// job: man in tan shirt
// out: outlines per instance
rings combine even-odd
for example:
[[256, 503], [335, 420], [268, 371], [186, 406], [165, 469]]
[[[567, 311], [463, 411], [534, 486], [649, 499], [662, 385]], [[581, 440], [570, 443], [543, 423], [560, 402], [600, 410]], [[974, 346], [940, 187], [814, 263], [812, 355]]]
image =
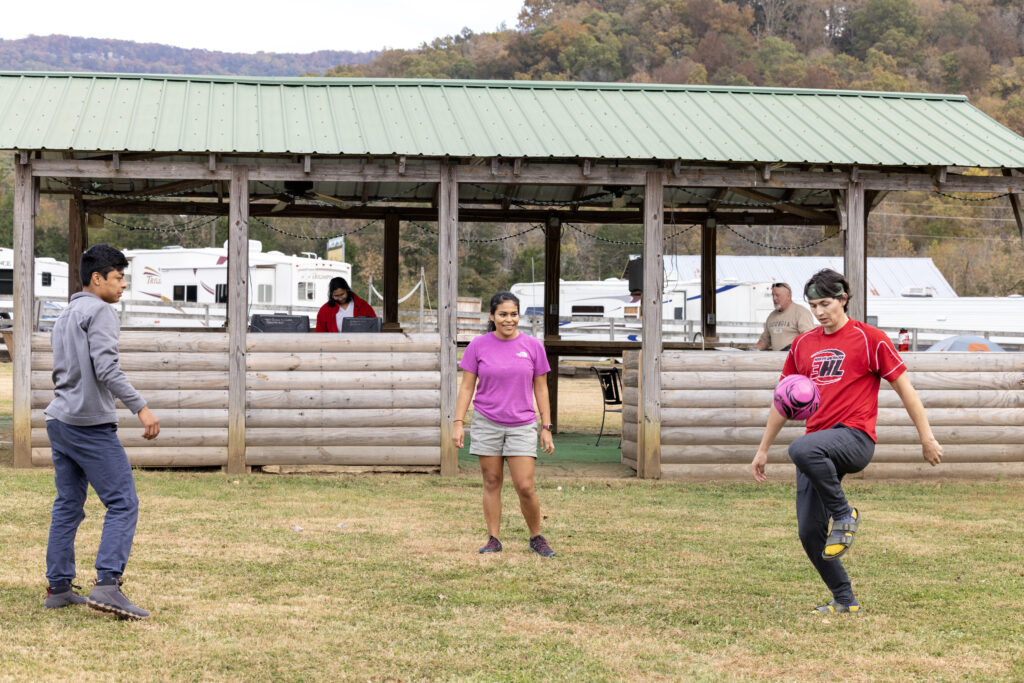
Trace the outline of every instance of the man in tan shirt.
[[777, 282], [772, 285], [772, 296], [775, 309], [767, 318], [764, 331], [754, 347], [758, 350], [786, 351], [797, 336], [812, 329], [815, 325], [814, 318], [808, 309], [792, 302], [792, 294], [790, 286], [783, 282]]

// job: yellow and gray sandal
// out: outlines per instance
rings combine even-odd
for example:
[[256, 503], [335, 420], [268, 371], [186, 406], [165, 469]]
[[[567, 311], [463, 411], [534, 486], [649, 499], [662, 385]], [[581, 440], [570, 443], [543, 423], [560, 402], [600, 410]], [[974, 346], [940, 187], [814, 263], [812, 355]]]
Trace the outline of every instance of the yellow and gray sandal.
[[818, 613], [828, 614], [845, 613], [854, 613], [859, 612], [860, 608], [859, 604], [844, 605], [833, 600], [828, 603], [828, 604], [815, 607], [814, 611]]
[[859, 511], [855, 508], [851, 508], [852, 521], [833, 522], [830, 533], [826, 541], [822, 556], [824, 560], [829, 561], [837, 559], [848, 551], [853, 542], [859, 521]]

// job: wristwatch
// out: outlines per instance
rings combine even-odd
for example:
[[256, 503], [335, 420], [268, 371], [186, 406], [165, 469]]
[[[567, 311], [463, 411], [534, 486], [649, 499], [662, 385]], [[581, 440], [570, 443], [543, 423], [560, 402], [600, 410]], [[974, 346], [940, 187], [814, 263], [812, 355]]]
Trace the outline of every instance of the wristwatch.
[[545, 430], [552, 431], [553, 427], [553, 424], [545, 424], [540, 426], [542, 427], [541, 428]]

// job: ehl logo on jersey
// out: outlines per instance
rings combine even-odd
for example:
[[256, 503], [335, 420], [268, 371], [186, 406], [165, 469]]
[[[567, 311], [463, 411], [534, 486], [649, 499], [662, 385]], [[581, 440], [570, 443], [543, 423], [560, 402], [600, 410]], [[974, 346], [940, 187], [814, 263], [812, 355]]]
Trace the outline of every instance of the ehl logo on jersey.
[[810, 378], [814, 383], [819, 385], [830, 384], [839, 381], [843, 375], [842, 365], [846, 355], [839, 349], [826, 349], [814, 353], [811, 358], [811, 368]]

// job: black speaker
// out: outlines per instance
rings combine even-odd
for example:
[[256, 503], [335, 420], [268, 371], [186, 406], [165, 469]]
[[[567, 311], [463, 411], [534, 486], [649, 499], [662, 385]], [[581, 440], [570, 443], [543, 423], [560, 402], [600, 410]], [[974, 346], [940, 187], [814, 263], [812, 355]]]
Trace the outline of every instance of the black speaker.
[[376, 317], [369, 317], [361, 316], [359, 317], [347, 317], [342, 320], [342, 327], [340, 331], [345, 333], [354, 332], [362, 332], [377, 333], [381, 331], [381, 319]]
[[301, 315], [275, 314], [252, 314], [250, 321], [250, 332], [284, 333], [289, 332], [309, 332], [309, 316]]
[[640, 294], [643, 290], [643, 261], [641, 257], [628, 261], [626, 270], [629, 290], [634, 294]]

